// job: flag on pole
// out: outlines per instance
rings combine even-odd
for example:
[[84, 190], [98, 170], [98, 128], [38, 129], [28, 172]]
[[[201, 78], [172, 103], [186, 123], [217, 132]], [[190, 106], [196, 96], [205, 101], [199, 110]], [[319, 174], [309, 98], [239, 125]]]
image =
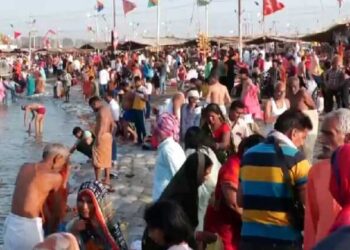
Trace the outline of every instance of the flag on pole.
[[158, 0], [149, 0], [148, 3], [148, 7], [153, 7], [158, 5]]
[[104, 9], [104, 5], [103, 0], [97, 0], [96, 8], [97, 12], [99, 12], [103, 10]]
[[283, 3], [278, 1], [279, 0], [264, 0], [263, 3], [263, 15], [265, 16], [270, 15], [278, 11], [283, 9], [285, 7]]
[[21, 35], [21, 33], [20, 32], [16, 32], [15, 30], [14, 35], [14, 39], [17, 40]]
[[200, 6], [205, 6], [209, 4], [210, 4], [211, 0], [197, 0], [197, 5]]
[[123, 2], [123, 7], [124, 15], [128, 15], [126, 14], [132, 11], [132, 10], [136, 8], [136, 4], [128, 0], [122, 0]]

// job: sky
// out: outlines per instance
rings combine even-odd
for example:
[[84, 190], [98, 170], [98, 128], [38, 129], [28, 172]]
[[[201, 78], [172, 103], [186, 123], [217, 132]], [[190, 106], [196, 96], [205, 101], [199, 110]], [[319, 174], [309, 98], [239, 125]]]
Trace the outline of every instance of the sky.
[[[58, 37], [70, 37], [76, 39], [97, 40], [101, 41], [109, 40], [109, 32], [112, 27], [112, 0], [104, 0], [105, 7], [96, 18], [95, 4], [96, 0], [1, 0], [0, 17], [0, 33], [12, 35], [13, 31], [20, 31], [25, 37], [31, 29], [36, 30], [38, 35], [44, 35], [50, 29], [56, 31]], [[258, 35], [263, 33], [284, 34], [292, 36], [319, 31], [337, 22], [350, 20], [350, 0], [345, 0], [343, 6], [339, 11], [337, 0], [279, 0], [285, 4], [285, 9], [265, 18], [264, 25], [261, 24], [262, 0], [257, 0], [261, 6], [256, 5], [253, 0], [242, 0], [243, 16], [243, 32], [247, 35]], [[196, 0], [161, 0], [160, 12], [161, 36], [194, 37], [200, 32], [205, 32], [205, 8], [196, 6]], [[115, 0], [117, 12], [117, 30], [120, 40], [127, 39], [137, 39], [143, 37], [155, 37], [157, 28], [157, 8], [147, 8], [147, 0], [132, 0], [138, 7], [125, 17], [122, 11], [122, 0]], [[213, 0], [208, 8], [209, 18], [209, 36], [228, 36], [237, 35], [238, 28], [237, 21], [237, 0]], [[87, 30], [90, 25], [94, 30], [99, 29], [97, 35]], [[34, 18], [37, 23], [32, 24]]]

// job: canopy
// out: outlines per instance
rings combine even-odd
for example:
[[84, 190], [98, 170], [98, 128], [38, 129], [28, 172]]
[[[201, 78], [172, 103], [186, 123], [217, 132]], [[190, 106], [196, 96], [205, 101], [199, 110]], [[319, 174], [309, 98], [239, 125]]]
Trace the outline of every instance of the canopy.
[[259, 45], [269, 43], [277, 42], [277, 43], [281, 42], [288, 43], [293, 43], [297, 42], [297, 40], [285, 37], [279, 36], [259, 36], [261, 37], [252, 38], [254, 39], [246, 40], [245, 43], [247, 45]]
[[350, 23], [346, 22], [348, 23], [342, 23], [335, 25], [334, 25], [327, 29], [323, 31], [316, 33], [306, 35], [299, 38], [300, 40], [308, 42], [330, 43], [333, 43], [334, 39], [334, 33], [339, 32], [343, 32], [348, 31], [350, 27], [349, 28]]
[[91, 50], [103, 50], [107, 49], [110, 44], [111, 43], [101, 42], [91, 42], [93, 43], [88, 43], [81, 46], [80, 49]]

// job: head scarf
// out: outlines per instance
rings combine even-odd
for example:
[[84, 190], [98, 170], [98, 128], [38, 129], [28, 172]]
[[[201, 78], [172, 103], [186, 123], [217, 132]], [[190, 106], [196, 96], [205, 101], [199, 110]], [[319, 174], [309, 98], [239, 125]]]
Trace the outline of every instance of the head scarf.
[[165, 113], [160, 114], [157, 120], [157, 124], [156, 128], [157, 132], [161, 133], [168, 138], [171, 137], [176, 141], [178, 142], [179, 141], [180, 125], [178, 120], [175, 116], [167, 112]]
[[336, 150], [332, 157], [331, 164], [332, 167], [331, 172], [330, 187], [330, 191], [332, 195], [342, 208], [342, 209], [337, 217], [333, 226], [331, 230], [332, 232], [344, 226], [350, 225], [350, 156], [350, 144], [345, 144]]
[[[89, 181], [83, 183], [80, 188], [78, 194], [78, 200], [83, 195], [88, 195], [91, 199], [94, 206], [95, 214], [95, 219], [97, 220], [99, 228], [94, 228], [95, 232], [98, 233], [99, 238], [103, 239], [104, 249], [119, 250], [127, 250], [128, 248], [125, 240], [121, 232], [120, 227], [118, 222], [115, 222], [114, 213], [112, 208], [112, 204], [108, 198], [108, 191], [103, 184], [97, 181]], [[89, 232], [83, 231], [80, 236], [83, 240], [90, 238]]]
[[44, 242], [42, 242], [35, 246], [33, 250], [79, 250], [79, 246], [76, 239], [72, 234], [66, 233], [55, 233], [57, 234], [53, 234], [46, 238]]
[[176, 201], [183, 209], [187, 215], [190, 220], [191, 224], [194, 229], [198, 226], [198, 188], [202, 183], [201, 177], [203, 177], [205, 169], [205, 160], [206, 156], [201, 152], [196, 152], [188, 157], [183, 165], [173, 178], [164, 191], [161, 196], [159, 200], [169, 200]]
[[[173, 178], [164, 191], [158, 201], [164, 201], [166, 200], [176, 202], [184, 211], [188, 218], [194, 232], [198, 224], [198, 189], [201, 183], [201, 178], [205, 170], [205, 154], [198, 152], [189, 156], [183, 165]], [[149, 237], [146, 229], [143, 237], [142, 246], [142, 250], [163, 250], [168, 249], [158, 245]], [[192, 249], [196, 249], [195, 239], [194, 238], [190, 240], [189, 244]]]

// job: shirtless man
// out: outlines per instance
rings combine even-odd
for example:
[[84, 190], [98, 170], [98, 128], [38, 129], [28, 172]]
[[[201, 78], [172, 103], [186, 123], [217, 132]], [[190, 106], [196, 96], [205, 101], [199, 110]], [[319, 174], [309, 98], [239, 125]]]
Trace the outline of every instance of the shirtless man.
[[211, 75], [209, 78], [209, 84], [208, 93], [206, 99], [207, 104], [214, 103], [219, 105], [221, 110], [226, 117], [227, 114], [226, 105], [230, 103], [231, 103], [231, 98], [229, 94], [226, 86], [222, 85], [219, 81], [219, 77], [218, 72], [214, 71], [212, 71]]
[[[27, 249], [32, 249], [38, 243], [44, 241], [43, 222], [43, 216], [49, 221], [46, 221], [48, 233], [55, 232], [58, 224], [61, 219], [62, 211], [65, 209], [66, 203], [59, 191], [67, 186], [69, 167], [69, 150], [61, 144], [49, 144], [44, 148], [42, 161], [35, 163], [27, 163], [22, 166], [18, 174], [16, 182], [13, 196], [11, 212], [5, 221], [4, 230], [4, 249], [10, 250]], [[47, 200], [49, 196], [54, 203], [51, 203], [52, 206], [47, 209], [51, 214], [43, 213]]]
[[137, 134], [135, 130], [134, 131], [130, 125], [130, 123], [134, 120], [131, 109], [132, 109], [133, 104], [134, 100], [134, 95], [133, 91], [130, 90], [130, 87], [128, 83], [124, 82], [125, 83], [122, 83], [123, 92], [124, 92], [122, 100], [122, 108], [124, 111], [122, 122], [122, 128], [124, 140], [128, 140], [128, 138], [132, 138], [133, 143], [137, 143]]
[[318, 130], [318, 124], [319, 122], [317, 109], [315, 104], [310, 94], [305, 89], [300, 87], [300, 82], [298, 77], [289, 77], [287, 85], [287, 97], [290, 102], [290, 109], [297, 109], [301, 111], [309, 117], [313, 125], [313, 129], [309, 133], [303, 148], [304, 153], [308, 160], [312, 163], [313, 161], [313, 155], [315, 143], [317, 138]]
[[[22, 104], [21, 109], [25, 111], [24, 116], [24, 126], [27, 127], [27, 123], [28, 125], [28, 130], [27, 131], [30, 135], [31, 133], [31, 129], [32, 123], [35, 119], [35, 135], [37, 136], [42, 135], [43, 131], [44, 120], [46, 112], [46, 109], [44, 105], [39, 103], [30, 103], [32, 104], [23, 105]], [[32, 114], [32, 118], [28, 124], [28, 115], [29, 112], [33, 113]]]
[[89, 105], [93, 110], [96, 114], [96, 128], [95, 132], [96, 138], [93, 147], [93, 163], [95, 174], [96, 180], [99, 181], [99, 170], [104, 168], [105, 174], [105, 179], [101, 181], [106, 185], [110, 187], [110, 191], [112, 192], [110, 180], [110, 169], [112, 166], [112, 146], [113, 136], [115, 133], [116, 126], [109, 106], [103, 104], [102, 100], [99, 97], [95, 96], [89, 99]]
[[298, 78], [296, 77], [290, 77], [288, 80], [288, 84], [287, 89], [288, 87], [287, 94], [287, 98], [289, 99], [290, 103], [290, 107], [293, 109], [297, 109], [301, 111], [309, 110], [313, 110], [317, 108], [311, 96], [307, 91], [306, 89], [300, 87], [300, 82]]

